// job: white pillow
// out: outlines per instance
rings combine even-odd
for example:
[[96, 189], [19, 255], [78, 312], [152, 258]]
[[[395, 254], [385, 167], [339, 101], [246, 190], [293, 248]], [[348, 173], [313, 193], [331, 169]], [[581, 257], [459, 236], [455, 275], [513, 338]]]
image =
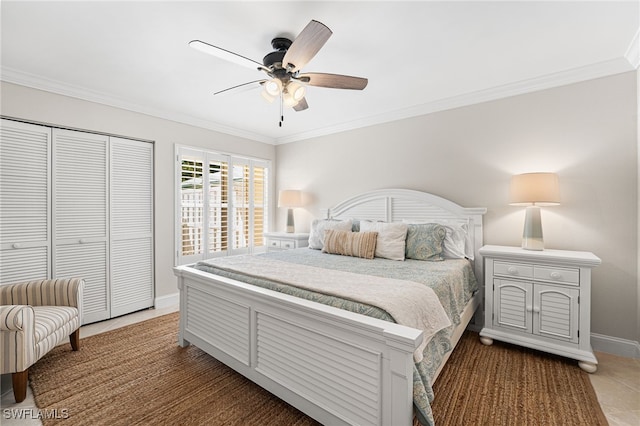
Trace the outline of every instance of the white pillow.
[[443, 244], [443, 250], [442, 254], [444, 258], [467, 258], [473, 260], [474, 258], [474, 250], [471, 242], [471, 238], [468, 232], [468, 225], [465, 223], [459, 223], [452, 221], [441, 219], [434, 219], [432, 220], [403, 220], [404, 223], [419, 224], [432, 223], [436, 223], [444, 226], [446, 230], [446, 235]]
[[312, 221], [309, 239], [309, 248], [316, 249], [323, 249], [324, 245], [324, 230], [331, 229], [341, 231], [351, 231], [352, 225], [352, 220], [348, 220], [318, 219]]
[[395, 260], [405, 260], [405, 255], [406, 236], [408, 227], [406, 223], [397, 222], [395, 223], [382, 222], [360, 221], [360, 232], [377, 232], [378, 234], [376, 243], [375, 256]]

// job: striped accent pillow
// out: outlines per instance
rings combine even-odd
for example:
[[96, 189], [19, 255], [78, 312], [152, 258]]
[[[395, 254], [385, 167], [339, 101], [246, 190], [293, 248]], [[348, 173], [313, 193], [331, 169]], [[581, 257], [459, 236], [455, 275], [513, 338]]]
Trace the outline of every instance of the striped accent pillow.
[[374, 259], [377, 237], [377, 232], [356, 232], [327, 229], [324, 235], [324, 246], [322, 251], [327, 253], [343, 255], [370, 259]]

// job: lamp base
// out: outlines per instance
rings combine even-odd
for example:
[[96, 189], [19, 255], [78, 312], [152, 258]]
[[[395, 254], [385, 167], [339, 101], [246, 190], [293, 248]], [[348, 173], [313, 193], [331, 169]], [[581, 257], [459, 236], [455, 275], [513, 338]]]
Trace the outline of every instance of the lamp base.
[[295, 231], [293, 209], [291, 208], [288, 209], [287, 217], [286, 232], [289, 233], [294, 233]]
[[528, 206], [526, 210], [525, 222], [523, 231], [522, 244], [522, 248], [528, 250], [535, 250], [539, 251], [544, 250], [544, 246], [541, 219], [540, 208], [537, 206]]

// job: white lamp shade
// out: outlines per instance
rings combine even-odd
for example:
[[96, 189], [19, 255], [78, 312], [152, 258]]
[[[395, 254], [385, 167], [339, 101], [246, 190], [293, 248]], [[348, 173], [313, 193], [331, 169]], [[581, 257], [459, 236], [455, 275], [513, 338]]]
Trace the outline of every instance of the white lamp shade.
[[300, 207], [302, 206], [302, 192], [299, 190], [282, 190], [279, 192], [278, 203], [278, 207], [285, 207], [289, 208]]
[[532, 205], [545, 206], [558, 205], [560, 201], [558, 177], [555, 173], [529, 173], [516, 175], [511, 178], [510, 191], [510, 204], [515, 205]]
[[282, 82], [278, 79], [275, 78], [268, 81], [264, 84], [264, 88], [267, 93], [272, 96], [277, 96], [281, 93], [282, 87]]
[[295, 82], [290, 82], [287, 86], [287, 91], [291, 94], [292, 98], [296, 103], [300, 101], [305, 95], [306, 91], [305, 87]]

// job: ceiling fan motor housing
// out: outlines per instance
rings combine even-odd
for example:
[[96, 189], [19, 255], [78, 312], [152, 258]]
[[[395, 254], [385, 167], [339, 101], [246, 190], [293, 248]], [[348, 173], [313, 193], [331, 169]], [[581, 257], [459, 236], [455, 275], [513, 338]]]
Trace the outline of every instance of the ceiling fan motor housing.
[[263, 63], [266, 67], [270, 67], [275, 64], [279, 63], [281, 64], [284, 57], [288, 49], [291, 45], [292, 41], [286, 38], [280, 37], [276, 37], [271, 41], [271, 45], [276, 50], [268, 54], [263, 58]]

